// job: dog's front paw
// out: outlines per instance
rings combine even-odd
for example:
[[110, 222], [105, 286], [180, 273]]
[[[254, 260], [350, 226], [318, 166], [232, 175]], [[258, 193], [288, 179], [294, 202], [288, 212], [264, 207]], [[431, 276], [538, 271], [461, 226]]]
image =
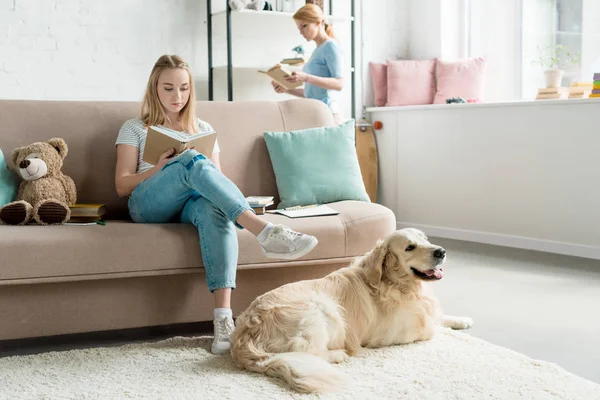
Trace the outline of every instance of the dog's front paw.
[[474, 322], [472, 318], [466, 317], [457, 317], [452, 327], [453, 329], [457, 329], [461, 330], [463, 329], [467, 329], [473, 326]]
[[468, 317], [457, 317], [444, 315], [441, 320], [441, 324], [442, 326], [457, 330], [467, 329], [471, 327], [474, 323], [472, 319]]
[[349, 359], [349, 355], [343, 350], [332, 350], [328, 351], [327, 356], [328, 362], [333, 363], [342, 363], [348, 360]]

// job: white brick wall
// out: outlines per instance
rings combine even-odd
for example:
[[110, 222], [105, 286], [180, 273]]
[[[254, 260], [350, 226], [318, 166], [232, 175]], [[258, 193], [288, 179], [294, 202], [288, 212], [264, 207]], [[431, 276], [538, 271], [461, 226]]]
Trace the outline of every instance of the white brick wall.
[[[152, 65], [161, 54], [174, 53], [181, 55], [192, 65], [199, 99], [207, 99], [206, 0], [0, 0], [0, 98], [19, 99], [80, 100], [140, 100]], [[361, 74], [365, 80], [365, 94], [368, 104], [372, 104], [371, 82], [366, 68], [368, 61], [378, 61], [405, 56], [407, 52], [407, 0], [372, 0], [364, 4], [364, 20], [361, 27], [358, 14], [357, 35], [357, 111], [360, 116], [361, 92]], [[334, 13], [347, 16], [349, 0], [334, 0]], [[360, 28], [364, 29], [364, 60], [362, 75], [360, 69]], [[357, 15], [360, 9], [360, 0], [356, 0]], [[215, 0], [220, 4], [227, 0]]]
[[207, 97], [206, 80], [207, 74], [206, 47], [206, 3], [202, 1], [164, 0], [0, 0], [0, 98], [23, 99], [116, 100], [140, 100], [152, 65], [161, 54], [176, 53], [185, 58], [193, 67], [199, 98]]

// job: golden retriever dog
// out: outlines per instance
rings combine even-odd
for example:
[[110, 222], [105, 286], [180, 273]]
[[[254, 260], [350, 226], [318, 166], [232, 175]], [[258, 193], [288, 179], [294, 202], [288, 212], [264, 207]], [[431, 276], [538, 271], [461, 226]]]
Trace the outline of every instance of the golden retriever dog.
[[334, 390], [344, 382], [344, 375], [328, 363], [340, 363], [368, 348], [402, 344], [431, 339], [438, 325], [458, 329], [466, 329], [473, 324], [471, 318], [442, 316], [436, 300], [426, 291], [426, 283], [442, 279], [444, 272], [442, 267], [447, 255], [442, 247], [431, 244], [423, 232], [410, 228], [394, 232], [365, 255], [357, 258], [349, 266], [333, 272], [323, 278], [292, 283], [277, 288], [259, 297], [237, 318], [236, 327], [231, 337], [231, 353], [234, 363], [241, 368], [282, 378], [294, 389], [300, 392], [325, 392]]

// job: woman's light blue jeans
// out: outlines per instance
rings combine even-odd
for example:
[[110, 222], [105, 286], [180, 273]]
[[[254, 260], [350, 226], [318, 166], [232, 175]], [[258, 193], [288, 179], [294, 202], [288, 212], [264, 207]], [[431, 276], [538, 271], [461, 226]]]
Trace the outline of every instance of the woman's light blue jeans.
[[190, 223], [197, 227], [199, 233], [201, 252], [205, 268], [207, 285], [211, 292], [217, 289], [228, 288], [235, 288], [238, 253], [238, 245], [235, 227], [243, 228], [235, 223], [240, 214], [246, 210], [252, 210], [237, 186], [218, 170], [210, 160], [195, 150], [188, 150], [169, 162], [159, 171], [136, 187], [129, 199], [128, 205], [130, 214], [134, 222], [143, 223], [164, 223], [175, 222]]

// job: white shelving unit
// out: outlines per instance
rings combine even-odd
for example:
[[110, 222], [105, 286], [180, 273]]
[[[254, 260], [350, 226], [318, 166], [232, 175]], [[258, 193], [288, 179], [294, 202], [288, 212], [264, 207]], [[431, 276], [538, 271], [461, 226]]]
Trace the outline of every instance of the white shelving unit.
[[[293, 56], [292, 48], [302, 43], [308, 55], [314, 50], [314, 43], [307, 43], [301, 36], [293, 20], [293, 12], [243, 10], [233, 11], [229, 8], [227, 0], [209, 0], [207, 10], [209, 78], [209, 100], [229, 101], [256, 100], [282, 100], [293, 96], [274, 93], [269, 79], [257, 71], [270, 68], [283, 58]], [[337, 94], [344, 115], [354, 116], [355, 79], [354, 30], [354, 16], [327, 15], [326, 20], [334, 25], [336, 35], [345, 38], [340, 42], [346, 57], [346, 84], [344, 90]], [[296, 66], [291, 69], [302, 69]]]
[[[294, 13], [278, 11], [260, 11], [245, 9], [242, 10], [232, 11], [234, 13], [247, 14], [257, 16], [262, 16], [262, 15], [275, 18], [285, 18], [291, 21]], [[355, 17], [349, 16], [341, 16], [329, 15], [325, 17], [327, 22], [346, 22], [353, 21]], [[226, 14], [227, 10], [220, 10], [222, 11], [213, 12], [212, 15], [215, 16], [221, 14]]]

